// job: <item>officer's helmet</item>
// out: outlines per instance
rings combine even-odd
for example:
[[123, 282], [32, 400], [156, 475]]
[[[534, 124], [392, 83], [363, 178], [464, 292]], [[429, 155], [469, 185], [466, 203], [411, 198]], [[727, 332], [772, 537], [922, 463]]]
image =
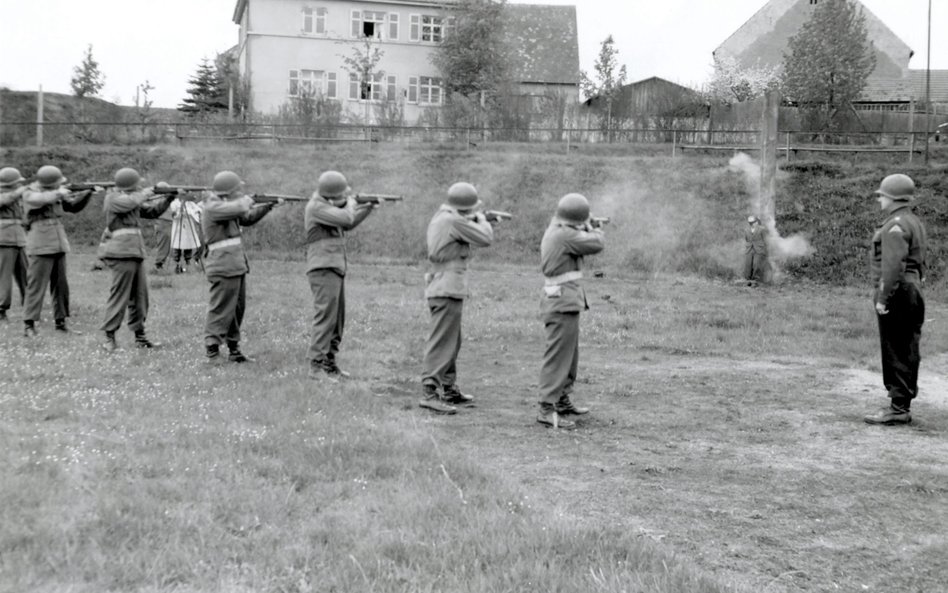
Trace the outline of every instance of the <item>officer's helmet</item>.
[[902, 174], [895, 174], [885, 177], [881, 183], [879, 188], [875, 193], [889, 198], [896, 201], [910, 201], [914, 199], [915, 186], [914, 182], [909, 176]]
[[557, 217], [566, 221], [577, 224], [582, 224], [589, 218], [590, 210], [589, 203], [586, 197], [577, 193], [571, 193], [562, 197], [558, 204], [556, 212]]
[[348, 182], [345, 176], [339, 172], [330, 170], [322, 173], [318, 180], [318, 192], [320, 196], [329, 199], [338, 199], [345, 196], [349, 188]]

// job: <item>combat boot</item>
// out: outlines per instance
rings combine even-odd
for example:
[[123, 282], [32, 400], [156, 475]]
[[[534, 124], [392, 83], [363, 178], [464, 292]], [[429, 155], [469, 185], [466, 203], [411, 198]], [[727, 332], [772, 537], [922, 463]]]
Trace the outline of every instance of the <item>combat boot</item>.
[[570, 399], [568, 395], [563, 395], [555, 405], [555, 412], [561, 416], [568, 415], [583, 415], [590, 412], [590, 408], [582, 406], [576, 406]]
[[425, 384], [423, 387], [423, 397], [419, 402], [419, 406], [439, 414], [452, 415], [457, 413], [457, 408], [444, 401], [438, 391], [436, 386], [431, 384]]
[[246, 356], [240, 351], [238, 342], [228, 341], [228, 348], [229, 352], [228, 357], [228, 361], [238, 363], [250, 363], [254, 360]]
[[144, 349], [159, 348], [160, 344], [150, 341], [147, 337], [144, 330], [140, 330], [135, 333], [135, 341], [136, 347]]
[[560, 418], [555, 409], [552, 407], [542, 407], [537, 417], [537, 421], [538, 423], [556, 428], [570, 429], [576, 426], [575, 422], [564, 418]]
[[35, 327], [34, 321], [30, 320], [24, 320], [24, 331], [23, 335], [27, 338], [33, 338], [37, 336], [37, 331]]
[[346, 379], [350, 377], [350, 373], [341, 369], [336, 362], [334, 353], [330, 352], [326, 357], [329, 368], [333, 374], [340, 378]]
[[205, 360], [208, 365], [219, 365], [225, 362], [220, 352], [220, 347], [216, 344], [208, 344], [206, 347]]
[[445, 385], [443, 388], [443, 393], [442, 400], [450, 404], [459, 405], [472, 406], [473, 404], [474, 397], [468, 394], [463, 394], [456, 385]]
[[4, 323], [9, 321], [6, 310], [4, 309], [0, 309], [0, 323]]
[[876, 412], [869, 414], [864, 417], [864, 422], [873, 425], [898, 425], [911, 423], [911, 414], [907, 407], [896, 406], [894, 403], [887, 406], [883, 407]]
[[338, 383], [340, 376], [338, 368], [330, 364], [327, 358], [320, 358], [322, 359], [311, 360], [308, 375], [309, 379], [328, 381], [332, 383]]
[[104, 351], [108, 353], [112, 353], [119, 349], [115, 337], [114, 332], [106, 331], [104, 339], [102, 343], [102, 347]]

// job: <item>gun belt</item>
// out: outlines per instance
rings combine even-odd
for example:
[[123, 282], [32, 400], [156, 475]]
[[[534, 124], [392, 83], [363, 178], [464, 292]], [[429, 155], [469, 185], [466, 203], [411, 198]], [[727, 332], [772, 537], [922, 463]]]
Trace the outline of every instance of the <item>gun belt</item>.
[[571, 281], [577, 281], [583, 278], [582, 271], [577, 270], [568, 272], [552, 277], [545, 277], [544, 280], [546, 286], [555, 286], [564, 284]]
[[124, 235], [141, 235], [141, 228], [120, 228], [122, 229], [111, 230], [111, 237], [116, 237]]
[[241, 237], [234, 237], [232, 238], [226, 239], [208, 244], [207, 247], [208, 251], [213, 251], [224, 248], [241, 244]]

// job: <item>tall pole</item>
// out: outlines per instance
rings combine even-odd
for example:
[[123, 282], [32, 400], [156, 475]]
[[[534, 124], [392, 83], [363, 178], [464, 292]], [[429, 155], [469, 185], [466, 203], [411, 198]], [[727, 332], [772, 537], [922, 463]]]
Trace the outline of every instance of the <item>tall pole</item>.
[[36, 137], [36, 144], [39, 148], [43, 146], [43, 112], [44, 102], [42, 85], [39, 85], [37, 95], [37, 115], [36, 122], [37, 120]]
[[930, 89], [931, 37], [931, 12], [932, 2], [929, 0], [928, 5], [927, 42], [926, 86], [926, 118], [925, 141], [925, 147], [924, 162], [927, 168], [929, 164], [930, 150], [931, 112]]

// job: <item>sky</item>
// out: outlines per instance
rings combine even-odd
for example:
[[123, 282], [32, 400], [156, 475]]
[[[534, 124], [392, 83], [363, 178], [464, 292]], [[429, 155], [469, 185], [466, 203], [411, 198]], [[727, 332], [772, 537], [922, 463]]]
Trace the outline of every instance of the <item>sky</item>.
[[[88, 44], [107, 81], [100, 97], [125, 105], [134, 105], [136, 89], [147, 81], [155, 89], [149, 94], [156, 107], [176, 107], [186, 95], [187, 82], [204, 57], [211, 58], [237, 43], [238, 28], [231, 20], [236, 0], [2, 0], [0, 27], [0, 86], [16, 90], [36, 90], [41, 84], [44, 91], [68, 93], [73, 68], [82, 61]], [[711, 77], [712, 51], [765, 4], [767, 0], [516, 0], [520, 3], [576, 5], [581, 69], [590, 73], [603, 40], [612, 34], [621, 61], [627, 68], [629, 82], [656, 76], [698, 88]], [[862, 0], [863, 4], [916, 52], [909, 66], [917, 70], [926, 68], [928, 0]], [[932, 69], [948, 69], [948, 0], [932, 0]]]

